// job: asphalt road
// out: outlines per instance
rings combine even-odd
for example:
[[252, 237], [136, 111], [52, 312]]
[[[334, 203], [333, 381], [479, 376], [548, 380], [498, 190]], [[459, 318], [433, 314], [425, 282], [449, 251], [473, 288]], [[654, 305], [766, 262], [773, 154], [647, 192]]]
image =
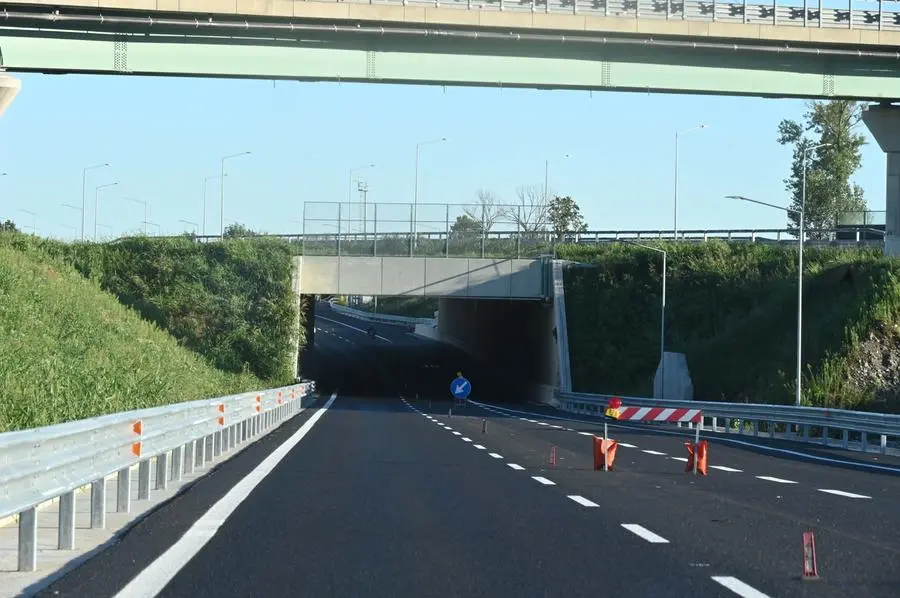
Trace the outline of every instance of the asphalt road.
[[[340, 391], [328, 408], [321, 402], [228, 461], [142, 520], [117, 542], [40, 593], [44, 596], [114, 596], [135, 578], [150, 596], [282, 597], [509, 596], [765, 597], [900, 596], [900, 517], [895, 502], [900, 493], [900, 460], [817, 449], [797, 443], [744, 439], [750, 446], [713, 438], [707, 478], [684, 473], [685, 437], [653, 430], [613, 427], [610, 435], [621, 443], [614, 472], [592, 471], [591, 437], [602, 429], [600, 422], [522, 403], [510, 381], [492, 379], [491, 372], [454, 349], [418, 338], [397, 327], [376, 326], [379, 338], [369, 339], [365, 324], [322, 309], [316, 323], [317, 380]], [[448, 385], [459, 368], [473, 381], [473, 403], [449, 415]], [[801, 533], [816, 533], [820, 581], [801, 581]], [[235, 502], [234, 497], [250, 478], [259, 482]], [[183, 546], [199, 537], [209, 540], [192, 553]], [[556, 447], [556, 465], [548, 463], [551, 447]], [[821, 459], [849, 460], [841, 465]]]

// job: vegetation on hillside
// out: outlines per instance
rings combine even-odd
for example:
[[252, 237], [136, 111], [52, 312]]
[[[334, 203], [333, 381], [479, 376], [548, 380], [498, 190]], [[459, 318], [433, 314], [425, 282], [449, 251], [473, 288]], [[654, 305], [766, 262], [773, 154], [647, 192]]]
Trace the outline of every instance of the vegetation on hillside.
[[[685, 352], [697, 399], [786, 403], [793, 401], [796, 352], [796, 250], [771, 245], [712, 242], [696, 245], [660, 244], [668, 253], [667, 324], [666, 351]], [[900, 390], [894, 375], [874, 377], [866, 372], [880, 364], [862, 363], [863, 344], [868, 352], [897, 351], [897, 326], [900, 322], [900, 264], [882, 257], [877, 250], [867, 251], [818, 248], [805, 251], [804, 348], [804, 402], [820, 406], [866, 408]], [[567, 269], [565, 277], [568, 328], [574, 387], [581, 391], [650, 396], [659, 354], [661, 255], [628, 245], [591, 246], [560, 246], [560, 257], [582, 263]], [[886, 408], [898, 409], [896, 400]]]
[[[0, 364], [0, 432], [46, 425], [108, 413], [235, 393], [263, 387], [265, 383], [249, 373], [235, 374], [215, 370], [200, 356], [179, 345], [173, 337], [122, 304], [93, 281], [86, 280], [60, 256], [51, 257], [47, 243], [15, 233], [0, 233]], [[62, 246], [53, 247], [58, 255]]]

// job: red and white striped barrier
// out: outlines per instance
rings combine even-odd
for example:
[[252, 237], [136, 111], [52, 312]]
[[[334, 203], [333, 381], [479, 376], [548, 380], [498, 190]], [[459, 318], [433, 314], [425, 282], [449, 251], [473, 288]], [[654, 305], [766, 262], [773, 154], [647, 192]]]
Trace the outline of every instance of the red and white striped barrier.
[[690, 409], [682, 408], [678, 409], [657, 407], [626, 407], [619, 408], [618, 420], [654, 422], [681, 423], [688, 423], [686, 422], [699, 423], [702, 421], [702, 412], [698, 409]]

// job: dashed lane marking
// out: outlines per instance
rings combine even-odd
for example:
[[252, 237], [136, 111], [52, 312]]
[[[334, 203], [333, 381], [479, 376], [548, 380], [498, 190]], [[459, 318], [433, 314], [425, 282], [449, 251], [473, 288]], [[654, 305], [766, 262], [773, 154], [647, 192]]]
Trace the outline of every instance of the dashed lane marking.
[[486, 450], [485, 447], [479, 444], [474, 444], [476, 445], [472, 445], [477, 449], [482, 450]]
[[861, 499], [871, 499], [872, 497], [864, 495], [857, 494], [844, 491], [832, 489], [818, 489], [819, 492], [821, 492], [843, 497]]
[[748, 585], [735, 577], [725, 576], [712, 576], [713, 580], [743, 598], [769, 598], [769, 596]]
[[621, 524], [622, 527], [645, 540], [651, 543], [667, 544], [669, 541], [638, 524]]
[[463, 437], [462, 440], [464, 440], [466, 442], [472, 442], [472, 440], [471, 439], [467, 437]]
[[653, 455], [663, 456], [667, 454], [666, 453], [653, 450], [642, 449], [642, 452]]
[[587, 507], [598, 507], [599, 505], [590, 500], [578, 495], [568, 495], [568, 498], [581, 505]]
[[515, 463], [508, 463], [507, 465], [511, 468], [518, 471], [520, 470], [524, 470], [525, 468]]
[[717, 465], [711, 465], [708, 467], [715, 469], [728, 472], [739, 472], [737, 473], [743, 472], [743, 470], [732, 468], [727, 466]]
[[503, 458], [502, 455], [501, 455], [497, 453], [489, 453], [489, 455], [493, 458], [497, 459], [501, 459]]
[[755, 476], [756, 478], [767, 481], [784, 484], [797, 484], [797, 482], [780, 478], [768, 476]]
[[556, 485], [554, 482], [544, 477], [540, 476], [532, 476], [532, 479], [544, 485]]

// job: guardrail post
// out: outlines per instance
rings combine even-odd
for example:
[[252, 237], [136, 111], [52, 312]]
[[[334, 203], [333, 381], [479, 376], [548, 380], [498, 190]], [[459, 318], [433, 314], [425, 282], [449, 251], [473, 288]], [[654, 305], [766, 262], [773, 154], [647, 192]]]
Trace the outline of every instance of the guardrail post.
[[74, 550], [75, 522], [75, 495], [74, 491], [69, 491], [59, 497], [58, 510], [58, 550]]
[[119, 513], [130, 513], [131, 477], [130, 467], [126, 467], [118, 471], [117, 476], [117, 487], [116, 498], [117, 504], [116, 511]]
[[868, 452], [868, 433], [866, 432], [861, 432], [861, 449], [864, 453]]
[[168, 460], [168, 452], [164, 452], [156, 456], [156, 470], [155, 489], [159, 490], [160, 489], [164, 490], [167, 488]]
[[827, 446], [829, 445], [830, 430], [829, 427], [824, 427], [823, 430], [823, 437], [822, 435], [824, 445]]
[[147, 459], [140, 462], [138, 468], [138, 500], [148, 500], [150, 493], [150, 480], [151, 476], [150, 461], [151, 460]]
[[37, 521], [36, 510], [34, 507], [19, 513], [18, 540], [18, 571], [25, 572], [35, 571], [37, 563]]
[[804, 440], [809, 438], [810, 427], [808, 424], [804, 424], [803, 427], [803, 436]]
[[759, 424], [758, 420], [753, 420], [752, 423], [752, 428], [754, 437], [758, 437], [759, 433]]
[[210, 434], [205, 437], [204, 442], [204, 466], [213, 460], [214, 453], [214, 447], [215, 441], [214, 434]]
[[192, 475], [194, 466], [195, 458], [196, 440], [192, 440], [185, 444], [185, 448], [184, 471], [185, 475]]
[[886, 454], [887, 450], [887, 436], [883, 434], [882, 434], [880, 438], [880, 450], [881, 454]]
[[90, 524], [92, 529], [104, 529], [106, 520], [106, 480], [102, 477], [98, 480], [91, 482]]
[[849, 431], [848, 429], [844, 429], [843, 431], [842, 429], [842, 438], [841, 442], [843, 450], [848, 448], [849, 436]]
[[774, 421], [770, 421], [769, 420], [768, 425], [769, 430], [768, 430], [770, 439], [771, 438], [775, 438], [776, 430], [776, 425]]
[[195, 458], [194, 463], [196, 468], [202, 468], [204, 464], [205, 456], [205, 437], [200, 437], [194, 441], [195, 447]]
[[214, 459], [219, 457], [221, 453], [221, 430], [217, 430], [212, 436], [212, 458]]
[[182, 446], [176, 446], [172, 452], [172, 458], [171, 479], [175, 481], [180, 481], [182, 476], [182, 470], [184, 458]]

